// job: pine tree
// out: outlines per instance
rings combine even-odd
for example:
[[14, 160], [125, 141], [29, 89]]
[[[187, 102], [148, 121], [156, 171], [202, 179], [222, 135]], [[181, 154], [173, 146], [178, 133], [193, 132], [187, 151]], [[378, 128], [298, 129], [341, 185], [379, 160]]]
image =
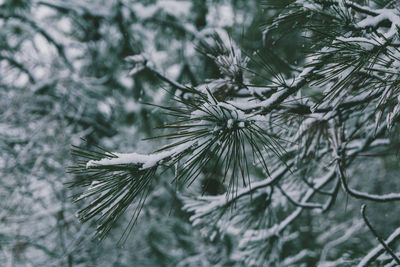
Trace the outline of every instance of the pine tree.
[[[313, 0], [223, 1], [64, 1], [7, 0], [0, 3], [0, 149], [1, 182], [0, 195], [0, 261], [10, 265], [36, 265], [202, 266], [398, 266], [399, 262], [399, 200], [398, 165], [400, 33], [400, 2], [391, 0]], [[73, 140], [72, 157], [76, 164], [69, 169], [68, 193], [62, 185], [66, 180], [63, 167], [69, 164], [66, 152], [69, 141]], [[90, 230], [103, 241], [98, 244], [90, 241]], [[66, 195], [73, 195], [78, 204], [72, 206]], [[72, 215], [76, 215], [87, 224], [80, 225]]]
[[[94, 196], [94, 201], [78, 212], [83, 222], [94, 217], [99, 225], [97, 235], [102, 239], [126, 209], [132, 206], [133, 214], [128, 233], [136, 221], [150, 191], [157, 187], [160, 179], [169, 179], [172, 183], [200, 188], [197, 195], [179, 197], [185, 202], [183, 209], [191, 213], [192, 224], [211, 239], [220, 238], [225, 235], [234, 236], [237, 241], [234, 257], [237, 261], [256, 266], [288, 265], [355, 266], [365, 266], [374, 260], [388, 267], [400, 263], [393, 241], [399, 238], [398, 213], [394, 213], [394, 227], [389, 238], [385, 241], [370, 222], [364, 205], [362, 215], [345, 215], [360, 206], [358, 199], [363, 203], [395, 203], [400, 200], [400, 193], [387, 193], [388, 188], [378, 176], [372, 181], [363, 181], [370, 160], [377, 169], [383, 156], [395, 153], [398, 148], [396, 134], [399, 115], [400, 11], [397, 1], [331, 1], [291, 0], [287, 1], [267, 1], [263, 7], [274, 12], [275, 16], [262, 27], [265, 44], [273, 39], [269, 53], [242, 49], [224, 32], [207, 33], [193, 30], [200, 51], [219, 68], [219, 76], [199, 84], [183, 84], [161, 75], [144, 54], [127, 58], [134, 68], [148, 69], [168, 82], [173, 99], [170, 105], [146, 103], [170, 117], [149, 140], [164, 140], [164, 144], [151, 154], [115, 153], [103, 148], [89, 151], [81, 148], [73, 148], [73, 154], [83, 159], [71, 171], [79, 175], [70, 185], [86, 188], [78, 199]], [[303, 52], [303, 59], [281, 58], [272, 51], [288, 34], [300, 36], [298, 53]], [[369, 246], [359, 244], [348, 252], [342, 243], [354, 242], [350, 237], [355, 235], [362, 240], [373, 237], [373, 232], [382, 244], [368, 253]], [[329, 225], [329, 215], [335, 206], [344, 207], [345, 211]], [[277, 67], [279, 63], [287, 65], [288, 73]], [[368, 182], [384, 185], [369, 187]], [[374, 217], [381, 216], [376, 209]], [[364, 223], [372, 230], [369, 234]]]

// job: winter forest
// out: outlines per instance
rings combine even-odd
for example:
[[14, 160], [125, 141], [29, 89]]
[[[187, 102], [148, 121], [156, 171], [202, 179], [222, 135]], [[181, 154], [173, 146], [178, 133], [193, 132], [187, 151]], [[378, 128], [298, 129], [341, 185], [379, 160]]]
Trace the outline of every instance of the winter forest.
[[400, 2], [396, 0], [57, 0], [0, 0], [0, 266], [111, 266], [115, 267], [146, 266], [300, 266], [304, 267], [355, 266], [400, 266]]

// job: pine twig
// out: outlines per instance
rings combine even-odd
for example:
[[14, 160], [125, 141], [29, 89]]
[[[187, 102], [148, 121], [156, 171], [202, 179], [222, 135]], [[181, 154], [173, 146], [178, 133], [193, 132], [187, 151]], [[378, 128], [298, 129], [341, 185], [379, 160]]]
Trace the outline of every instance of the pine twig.
[[302, 202], [300, 202], [294, 199], [278, 185], [276, 185], [278, 189], [279, 189], [282, 194], [283, 195], [287, 198], [289, 202], [298, 207], [301, 207], [307, 209], [322, 209], [323, 207], [323, 205], [318, 203]]
[[[385, 252], [384, 246], [383, 248], [382, 245], [378, 245], [367, 254], [360, 262], [357, 266], [358, 267], [363, 267], [368, 266], [374, 261], [381, 255]], [[390, 246], [399, 240], [400, 238], [400, 228], [399, 226], [384, 242]]]
[[338, 170], [339, 178], [346, 193], [355, 198], [360, 199], [368, 200], [378, 202], [383, 202], [400, 201], [400, 194], [391, 193], [391, 194], [382, 195], [370, 194], [363, 192], [355, 190], [349, 187], [346, 181], [342, 165], [339, 159], [338, 161], [337, 168]]
[[169, 84], [176, 89], [178, 89], [184, 92], [191, 92], [191, 90], [187, 87], [179, 83], [178, 82], [171, 79], [164, 75], [154, 68], [152, 68], [146, 65], [145, 68], [150, 71], [154, 74], [160, 79], [165, 82]]
[[369, 229], [377, 239], [382, 245], [386, 251], [390, 254], [395, 261], [400, 265], [400, 259], [393, 251], [385, 242], [379, 235], [376, 231], [372, 226], [368, 220], [365, 213], [366, 207], [366, 206], [364, 203], [361, 208], [361, 213], [364, 220]]

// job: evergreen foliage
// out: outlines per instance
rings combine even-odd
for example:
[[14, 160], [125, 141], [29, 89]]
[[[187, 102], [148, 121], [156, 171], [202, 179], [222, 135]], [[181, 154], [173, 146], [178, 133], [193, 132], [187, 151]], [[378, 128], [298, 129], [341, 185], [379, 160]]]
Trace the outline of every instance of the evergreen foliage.
[[[264, 37], [277, 36], [278, 42], [289, 32], [297, 32], [307, 45], [302, 63], [294, 67], [290, 58], [279, 60], [291, 67], [290, 73], [283, 73], [271, 57], [264, 57], [259, 50], [240, 50], [233, 40], [221, 31], [209, 36], [201, 31], [195, 33], [201, 52], [218, 67], [219, 76], [205, 81], [199, 85], [182, 84], [168, 79], [175, 95], [172, 106], [154, 105], [156, 109], [164, 110], [174, 120], [159, 126], [167, 132], [156, 137], [166, 139], [167, 143], [152, 154], [140, 155], [135, 153], [116, 156], [108, 153], [105, 159], [95, 157], [79, 170], [84, 173], [100, 170], [113, 176], [109, 181], [119, 178], [118, 170], [135, 180], [137, 171], [148, 179], [147, 173], [153, 173], [158, 166], [163, 166], [162, 180], [170, 176], [164, 170], [175, 167], [175, 174], [171, 181], [191, 185], [208, 175], [219, 175], [215, 179], [225, 186], [226, 195], [181, 197], [184, 204], [183, 209], [191, 213], [191, 222], [211, 239], [226, 235], [234, 236], [236, 241], [234, 260], [256, 266], [274, 266], [298, 264], [329, 266], [346, 265], [353, 266], [361, 260], [359, 267], [374, 260], [390, 267], [400, 259], [377, 233], [363, 212], [363, 219], [385, 248], [372, 256], [364, 251], [352, 250], [353, 255], [347, 255], [342, 251], [335, 251], [335, 257], [329, 249], [333, 244], [344, 242], [339, 239], [329, 241], [320, 253], [316, 253], [318, 244], [330, 239], [329, 234], [336, 226], [326, 232], [318, 230], [310, 244], [302, 244], [298, 240], [302, 234], [295, 231], [302, 223], [296, 223], [305, 212], [313, 217], [327, 214], [338, 205], [337, 200], [342, 194], [346, 195], [345, 211], [359, 205], [348, 198], [383, 203], [400, 201], [400, 193], [376, 192], [364, 192], [375, 188], [362, 186], [357, 169], [365, 164], [361, 157], [368, 153], [379, 160], [381, 154], [396, 153], [397, 147], [392, 137], [399, 117], [399, 111], [400, 21], [400, 8], [392, 1], [355, 2], [340, 0], [323, 1], [299, 0], [295, 1], [267, 1], [263, 7], [274, 12], [272, 20], [263, 27]], [[358, 218], [343, 228], [343, 239], [364, 232], [362, 218], [358, 214]], [[124, 192], [125, 188], [115, 188], [114, 195]], [[116, 206], [124, 206], [129, 203], [117, 200]], [[141, 204], [144, 199], [135, 200], [136, 190], [131, 199]], [[143, 68], [153, 69], [145, 59]], [[113, 221], [106, 221], [99, 229], [106, 227]], [[389, 258], [377, 257], [385, 251]], [[355, 190], [351, 184], [358, 183], [360, 188]], [[93, 201], [83, 212], [94, 207]], [[109, 203], [98, 210], [108, 209]], [[97, 185], [92, 184], [88, 192]]]
[[[400, 244], [398, 163], [400, 100], [400, 2], [391, 0], [353, 0], [181, 1], [164, 0], [154, 1], [52, 1], [21, 0], [0, 2], [0, 85], [0, 163], [1, 169], [0, 261], [12, 266], [18, 265], [191, 266], [395, 266], [399, 263]], [[66, 155], [71, 142], [72, 164]], [[69, 174], [65, 176], [64, 167], [68, 165]], [[74, 213], [84, 224], [75, 221]]]

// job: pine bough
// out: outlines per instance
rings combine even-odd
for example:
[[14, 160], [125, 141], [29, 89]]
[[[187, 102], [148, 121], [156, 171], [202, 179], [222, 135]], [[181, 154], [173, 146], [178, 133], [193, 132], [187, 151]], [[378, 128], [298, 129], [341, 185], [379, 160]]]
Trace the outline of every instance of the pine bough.
[[[264, 8], [275, 10], [276, 16], [264, 29], [265, 35], [275, 32], [297, 31], [307, 39], [308, 51], [301, 68], [294, 68], [290, 75], [278, 73], [262, 54], [254, 53], [249, 55], [241, 50], [221, 31], [213, 35], [201, 32], [195, 32], [196, 40], [203, 51], [219, 68], [221, 77], [196, 87], [182, 85], [165, 76], [141, 55], [129, 59], [134, 68], [147, 68], [176, 89], [174, 106], [156, 106], [174, 119], [161, 127], [166, 133], [156, 137], [165, 139], [169, 143], [152, 154], [129, 154], [113, 153], [101, 148], [91, 151], [76, 146], [71, 152], [83, 160], [69, 170], [77, 176], [71, 183], [71, 187], [83, 187], [84, 191], [75, 198], [79, 200], [91, 198], [92, 202], [78, 212], [78, 217], [85, 221], [95, 218], [98, 224], [97, 236], [104, 238], [118, 218], [131, 206], [135, 207], [125, 238], [136, 221], [157, 175], [169, 176], [167, 170], [176, 168], [172, 181], [189, 185], [202, 177], [204, 167], [222, 171], [220, 181], [227, 185], [226, 194], [218, 196], [182, 196], [185, 210], [192, 214], [190, 221], [211, 239], [219, 234], [229, 234], [238, 237], [236, 260], [259, 266], [271, 264], [293, 265], [309, 261], [322, 266], [352, 265], [365, 266], [376, 260], [391, 267], [398, 261], [394, 245], [400, 236], [398, 228], [388, 239], [364, 256], [348, 261], [343, 258], [328, 262], [327, 257], [329, 249], [347, 240], [349, 236], [363, 228], [361, 219], [339, 239], [328, 242], [321, 255], [309, 250], [299, 250], [299, 254], [281, 256], [279, 249], [298, 235], [291, 225], [306, 209], [314, 214], [324, 214], [332, 208], [339, 193], [344, 191], [348, 196], [367, 201], [384, 202], [400, 201], [400, 193], [377, 194], [353, 189], [349, 178], [360, 163], [357, 159], [365, 153], [390, 153], [395, 145], [389, 134], [396, 131], [400, 107], [400, 11], [396, 1], [369, 1], [370, 5], [363, 5], [361, 1], [328, 0], [324, 1], [298, 0], [294, 1], [268, 1]], [[322, 242], [340, 231], [333, 228], [320, 236]], [[264, 83], [254, 83], [255, 78], [263, 78]]]

